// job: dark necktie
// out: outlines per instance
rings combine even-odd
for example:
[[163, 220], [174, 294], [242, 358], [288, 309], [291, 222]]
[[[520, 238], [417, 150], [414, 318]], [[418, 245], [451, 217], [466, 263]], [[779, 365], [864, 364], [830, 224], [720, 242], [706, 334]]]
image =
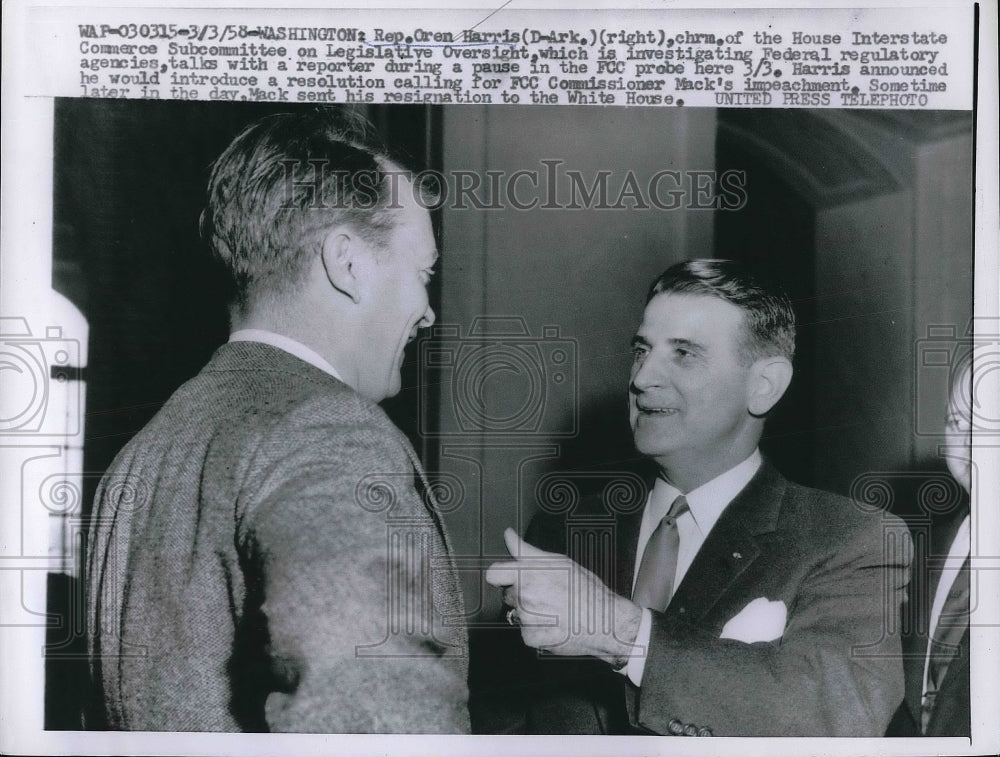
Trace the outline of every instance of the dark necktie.
[[936, 628], [932, 630], [929, 653], [927, 687], [923, 700], [921, 730], [926, 732], [935, 704], [936, 696], [943, 682], [950, 664], [956, 654], [969, 623], [970, 595], [970, 581], [969, 558], [967, 557], [955, 579], [953, 584], [945, 600]]
[[684, 496], [680, 495], [675, 499], [668, 512], [654, 530], [645, 548], [638, 573], [632, 598], [636, 604], [661, 612], [665, 610], [670, 601], [676, 570], [679, 547], [679, 537], [677, 527], [677, 520], [683, 513], [688, 511], [688, 505]]

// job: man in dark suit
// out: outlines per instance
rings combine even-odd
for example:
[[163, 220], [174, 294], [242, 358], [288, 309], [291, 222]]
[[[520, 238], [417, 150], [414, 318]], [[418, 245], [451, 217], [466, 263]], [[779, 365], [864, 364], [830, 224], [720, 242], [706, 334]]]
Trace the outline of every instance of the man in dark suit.
[[973, 422], [973, 352], [969, 351], [958, 365], [951, 388], [945, 428], [954, 441], [945, 448], [946, 464], [965, 495], [950, 512], [940, 514], [917, 525], [929, 538], [917, 538], [911, 591], [903, 607], [905, 626], [903, 641], [905, 683], [905, 698], [891, 721], [886, 736], [970, 736], [970, 599], [973, 575], [970, 571], [971, 537], [971, 517], [968, 497], [972, 489], [971, 447]]
[[468, 732], [466, 643], [461, 595], [445, 532], [422, 468], [411, 446], [376, 403], [398, 392], [404, 347], [435, 319], [425, 290], [438, 255], [426, 203], [409, 174], [364, 140], [360, 131], [327, 111], [269, 116], [244, 129], [217, 161], [211, 177], [202, 233], [233, 280], [232, 335], [200, 373], [176, 391], [150, 423], [120, 451], [97, 493], [88, 551], [90, 653], [101, 727], [137, 730], [343, 732]]
[[907, 583], [910, 543], [903, 523], [886, 513], [863, 511], [850, 500], [789, 482], [762, 458], [757, 448], [766, 416], [790, 384], [794, 343], [794, 317], [788, 297], [734, 261], [694, 260], [671, 267], [653, 283], [635, 340], [628, 405], [635, 446], [655, 463], [658, 474], [644, 502], [629, 512], [616, 512], [615, 504], [591, 498], [567, 518], [536, 517], [524, 542], [510, 529], [505, 535], [513, 561], [493, 564], [486, 580], [503, 587], [509, 622], [518, 623], [525, 646], [536, 651], [534, 676], [523, 690], [528, 731], [748, 736], [881, 736], [903, 691], [898, 637], [888, 634]]

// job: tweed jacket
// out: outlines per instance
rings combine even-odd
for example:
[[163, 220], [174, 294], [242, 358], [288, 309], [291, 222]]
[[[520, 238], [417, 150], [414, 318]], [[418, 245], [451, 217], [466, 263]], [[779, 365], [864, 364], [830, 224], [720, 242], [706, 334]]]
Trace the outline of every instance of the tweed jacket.
[[204, 369], [175, 393], [155, 417], [118, 455], [99, 486], [90, 533], [87, 566], [90, 663], [104, 721], [99, 727], [142, 730], [385, 733], [392, 732], [467, 733], [467, 645], [462, 598], [447, 540], [423, 471], [409, 443], [380, 408], [324, 372], [279, 349], [259, 343], [239, 342], [222, 346]]
[[[641, 689], [600, 661], [520, 653], [535, 668], [518, 694], [525, 704], [527, 732], [745, 736], [881, 736], [904, 689], [896, 616], [905, 590], [912, 547], [904, 523], [888, 513], [866, 511], [848, 499], [788, 482], [766, 460], [752, 480], [722, 512], [664, 612], [654, 612]], [[620, 595], [630, 597], [642, 508], [617, 513], [614, 505], [597, 496], [584, 499], [569, 516], [536, 515], [525, 538], [542, 549], [566, 554], [592, 570]], [[783, 605], [788, 617], [761, 639], [723, 638], [727, 623], [762, 601]]]

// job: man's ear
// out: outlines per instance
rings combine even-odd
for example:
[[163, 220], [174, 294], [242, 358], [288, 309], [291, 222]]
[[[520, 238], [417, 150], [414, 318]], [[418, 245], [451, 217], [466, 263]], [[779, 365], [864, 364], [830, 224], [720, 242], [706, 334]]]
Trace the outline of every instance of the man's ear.
[[343, 228], [337, 228], [330, 232], [324, 240], [320, 256], [327, 279], [333, 287], [356, 303], [360, 300], [360, 283], [358, 277], [358, 257], [360, 249], [360, 239]]
[[758, 359], [751, 368], [749, 378], [747, 404], [749, 412], [756, 417], [761, 417], [767, 414], [780, 399], [788, 388], [793, 374], [793, 369], [790, 361], [782, 356], [772, 356]]

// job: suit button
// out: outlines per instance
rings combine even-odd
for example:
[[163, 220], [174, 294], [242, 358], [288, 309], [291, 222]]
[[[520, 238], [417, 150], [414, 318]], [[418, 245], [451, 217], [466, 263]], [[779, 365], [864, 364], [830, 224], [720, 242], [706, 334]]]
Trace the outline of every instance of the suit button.
[[686, 724], [683, 730], [684, 736], [698, 736], [698, 728], [693, 724]]
[[684, 725], [677, 718], [669, 720], [667, 727], [669, 734], [675, 736], [682, 735], [684, 731]]
[[706, 726], [707, 727], [702, 727], [698, 729], [697, 736], [714, 736], [714, 734], [710, 728]]

